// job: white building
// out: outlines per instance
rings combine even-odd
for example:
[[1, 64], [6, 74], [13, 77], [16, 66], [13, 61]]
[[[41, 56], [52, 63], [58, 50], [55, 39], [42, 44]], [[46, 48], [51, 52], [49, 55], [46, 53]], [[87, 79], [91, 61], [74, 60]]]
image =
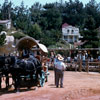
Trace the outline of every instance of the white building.
[[0, 25], [3, 25], [6, 29], [10, 29], [11, 27], [11, 20], [0, 20]]
[[67, 24], [68, 23], [64, 23], [62, 26], [62, 37], [64, 41], [65, 39], [65, 41], [70, 43], [79, 42], [79, 38], [81, 37], [79, 32], [79, 28], [77, 28]]

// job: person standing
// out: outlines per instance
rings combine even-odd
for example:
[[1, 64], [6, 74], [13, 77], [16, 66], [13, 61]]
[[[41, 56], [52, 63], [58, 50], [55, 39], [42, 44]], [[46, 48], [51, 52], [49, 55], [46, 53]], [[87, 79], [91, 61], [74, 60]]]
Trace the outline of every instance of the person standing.
[[84, 69], [86, 66], [86, 56], [84, 52], [83, 51], [82, 58], [82, 63]]
[[56, 81], [56, 86], [58, 89], [59, 85], [59, 80], [60, 82], [60, 87], [63, 88], [63, 83], [64, 75], [64, 71], [66, 67], [64, 63], [63, 62], [64, 58], [59, 54], [57, 57], [58, 60], [55, 65], [56, 71], [56, 77], [55, 75]]
[[100, 54], [98, 57], [98, 61], [100, 61]]
[[54, 75], [55, 79], [54, 77], [55, 86], [56, 84], [56, 70], [55, 66], [58, 60], [57, 58], [59, 55], [59, 54], [56, 56], [54, 56]]
[[83, 71], [82, 70], [82, 55], [81, 51], [78, 51], [77, 58], [77, 63], [79, 66], [79, 72]]

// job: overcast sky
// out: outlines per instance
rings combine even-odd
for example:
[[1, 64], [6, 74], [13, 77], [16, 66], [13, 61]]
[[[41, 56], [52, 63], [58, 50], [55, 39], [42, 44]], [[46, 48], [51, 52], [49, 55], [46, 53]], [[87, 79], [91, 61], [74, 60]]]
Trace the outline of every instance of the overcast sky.
[[[29, 7], [35, 3], [36, 2], [38, 2], [42, 4], [43, 6], [46, 2], [47, 3], [60, 2], [61, 0], [9, 0], [7, 1], [12, 1], [14, 5], [18, 5], [19, 6], [20, 5], [22, 1], [24, 1], [24, 4], [29, 6]], [[84, 3], [85, 4], [89, 2], [91, 0], [78, 0]], [[5, 0], [0, 0], [0, 4], [4, 3]], [[100, 3], [100, 0], [94, 0], [98, 3]], [[63, 2], [68, 1], [70, 0], [63, 0]], [[73, 1], [74, 1], [75, 0], [73, 0]]]

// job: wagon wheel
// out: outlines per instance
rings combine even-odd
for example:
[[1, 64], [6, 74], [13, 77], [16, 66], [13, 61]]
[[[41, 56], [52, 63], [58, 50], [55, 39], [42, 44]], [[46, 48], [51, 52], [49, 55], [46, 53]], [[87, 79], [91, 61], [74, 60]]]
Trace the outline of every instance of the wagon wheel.
[[39, 74], [39, 86], [42, 87], [44, 86], [45, 80], [45, 75], [43, 71], [41, 77]]

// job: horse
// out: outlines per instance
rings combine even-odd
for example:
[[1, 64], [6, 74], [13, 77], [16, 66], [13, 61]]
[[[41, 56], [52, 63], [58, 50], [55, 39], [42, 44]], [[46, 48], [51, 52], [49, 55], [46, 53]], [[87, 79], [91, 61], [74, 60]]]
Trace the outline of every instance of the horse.
[[1, 87], [2, 78], [3, 74], [2, 71], [5, 65], [5, 57], [4, 56], [0, 56], [0, 90], [2, 86]]
[[15, 63], [15, 57], [13, 56], [8, 55], [10, 56], [0, 56], [0, 87], [1, 89], [2, 76], [6, 77], [5, 78], [6, 88], [7, 90], [9, 86], [9, 81], [10, 67], [13, 66]]
[[8, 76], [9, 72], [9, 68], [8, 63], [9, 63], [8, 58], [8, 56], [0, 56], [0, 89], [2, 87], [1, 84], [3, 75], [5, 78], [6, 76], [6, 81], [5, 79], [6, 85], [6, 90], [8, 88], [9, 84], [9, 77]]
[[11, 69], [14, 65], [15, 67], [16, 60], [15, 56], [9, 56], [11, 55], [5, 57], [5, 68], [3, 68], [3, 74], [5, 75], [6, 79], [6, 88], [10, 87], [9, 86], [9, 73], [11, 76]]
[[[37, 58], [33, 57], [34, 58], [30, 57], [32, 58], [22, 59], [18, 59], [17, 57], [15, 64], [14, 63], [12, 67], [10, 67], [10, 72], [15, 83], [15, 90], [19, 91], [19, 89], [21, 81], [21, 76], [30, 76], [31, 80], [35, 81], [37, 83], [38, 82], [38, 78], [42, 76], [42, 66], [40, 62]], [[35, 80], [33, 80], [33, 75], [35, 75]]]

